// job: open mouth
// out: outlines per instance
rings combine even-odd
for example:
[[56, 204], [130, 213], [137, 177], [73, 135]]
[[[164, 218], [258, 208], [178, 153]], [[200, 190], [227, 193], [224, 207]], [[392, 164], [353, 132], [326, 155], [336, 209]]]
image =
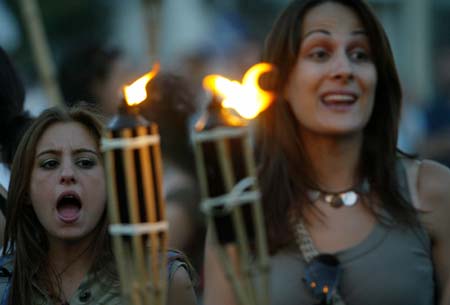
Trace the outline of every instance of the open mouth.
[[66, 223], [70, 223], [74, 222], [78, 219], [80, 212], [82, 206], [80, 198], [75, 194], [66, 194], [61, 196], [58, 200], [56, 209], [57, 209], [58, 216], [62, 221]]
[[353, 105], [356, 101], [357, 100], [356, 96], [355, 96], [351, 94], [330, 94], [323, 97], [322, 98], [322, 102], [327, 106], [338, 106], [336, 107], [342, 106], [344, 107]]

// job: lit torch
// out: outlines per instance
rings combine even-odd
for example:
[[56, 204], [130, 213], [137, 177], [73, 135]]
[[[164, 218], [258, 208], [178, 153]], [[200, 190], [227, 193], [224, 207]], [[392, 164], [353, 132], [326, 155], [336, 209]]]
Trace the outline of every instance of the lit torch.
[[[242, 83], [230, 80], [218, 75], [210, 75], [204, 78], [204, 87], [212, 92], [212, 101], [209, 105], [207, 111], [197, 124], [194, 135], [196, 162], [202, 196], [202, 210], [206, 214], [219, 257], [240, 304], [245, 305], [269, 304], [269, 262], [265, 228], [259, 190], [256, 178], [255, 164], [248, 125], [249, 120], [268, 107], [273, 99], [273, 94], [261, 89], [258, 82], [261, 75], [272, 70], [273, 66], [264, 62], [253, 66], [245, 73]], [[227, 249], [231, 245], [237, 247], [238, 265], [237, 270]], [[252, 267], [252, 261], [256, 261], [256, 268]], [[240, 114], [232, 113], [231, 109]]]
[[139, 115], [136, 105], [147, 99], [146, 85], [157, 73], [160, 65], [156, 64], [151, 71], [140, 78], [130, 85], [124, 87], [124, 100], [119, 110], [119, 114], [112, 118], [107, 127], [105, 135], [102, 139], [102, 150], [104, 154], [108, 193], [108, 210], [110, 222], [109, 232], [112, 236], [115, 256], [121, 283], [122, 295], [125, 304], [141, 305], [150, 304], [165, 305], [167, 285], [166, 262], [167, 236], [168, 225], [165, 215], [165, 206], [162, 190], [162, 166], [158, 128], [156, 124], [149, 122]]

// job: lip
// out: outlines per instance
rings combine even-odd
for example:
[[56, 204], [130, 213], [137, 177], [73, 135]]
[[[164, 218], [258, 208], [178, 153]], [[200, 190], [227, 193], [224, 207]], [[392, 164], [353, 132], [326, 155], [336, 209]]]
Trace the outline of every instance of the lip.
[[327, 91], [323, 93], [320, 95], [320, 99], [323, 100], [328, 96], [335, 95], [349, 96], [353, 98], [356, 101], [358, 98], [358, 94], [353, 91], [347, 90], [333, 90], [331, 91]]
[[349, 90], [331, 90], [323, 93], [319, 96], [322, 104], [329, 109], [336, 111], [343, 112], [350, 110], [357, 101], [359, 97], [359, 95], [353, 91]]
[[[70, 224], [75, 222], [79, 219], [81, 210], [82, 208], [82, 202], [80, 197], [77, 192], [73, 191], [64, 191], [57, 197], [56, 206], [56, 210], [58, 219], [67, 224]], [[58, 209], [58, 202], [63, 198], [67, 196], [72, 196], [78, 200], [80, 204], [80, 209], [74, 214], [70, 216], [67, 216], [60, 213]]]

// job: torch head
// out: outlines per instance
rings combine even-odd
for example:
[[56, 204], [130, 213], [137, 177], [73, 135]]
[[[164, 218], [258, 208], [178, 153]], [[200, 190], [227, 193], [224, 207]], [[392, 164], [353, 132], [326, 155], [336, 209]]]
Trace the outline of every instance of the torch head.
[[109, 121], [107, 125], [107, 129], [113, 131], [117, 131], [126, 128], [135, 128], [139, 126], [149, 126], [151, 123], [139, 114], [139, 109], [135, 106], [129, 106], [126, 102], [124, 98], [123, 98], [120, 104], [118, 113]]
[[214, 129], [220, 127], [244, 127], [249, 122], [238, 115], [231, 108], [225, 108], [222, 106], [221, 97], [215, 94], [213, 94], [210, 102], [204, 114], [200, 118], [195, 125], [195, 128], [197, 132], [205, 131]]

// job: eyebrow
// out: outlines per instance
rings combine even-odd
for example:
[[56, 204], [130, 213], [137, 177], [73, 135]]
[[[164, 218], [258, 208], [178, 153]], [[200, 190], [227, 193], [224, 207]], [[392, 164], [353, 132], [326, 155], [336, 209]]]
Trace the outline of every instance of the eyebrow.
[[[91, 153], [99, 157], [99, 155], [97, 151], [91, 149], [85, 148], [78, 148], [80, 149], [76, 149], [72, 152], [75, 154], [86, 153]], [[37, 154], [36, 153], [36, 157], [39, 157], [43, 155], [48, 154], [60, 155], [62, 151], [53, 149], [48, 149], [42, 151]]]
[[[307, 37], [312, 35], [315, 34], [323, 34], [329, 36], [331, 36], [331, 34], [329, 31], [322, 29], [316, 29], [310, 31], [303, 36], [302, 40], [306, 39]], [[351, 34], [353, 36], [357, 36], [362, 35], [367, 37], [368, 35], [366, 30], [360, 29], [358, 30], [352, 31]]]

